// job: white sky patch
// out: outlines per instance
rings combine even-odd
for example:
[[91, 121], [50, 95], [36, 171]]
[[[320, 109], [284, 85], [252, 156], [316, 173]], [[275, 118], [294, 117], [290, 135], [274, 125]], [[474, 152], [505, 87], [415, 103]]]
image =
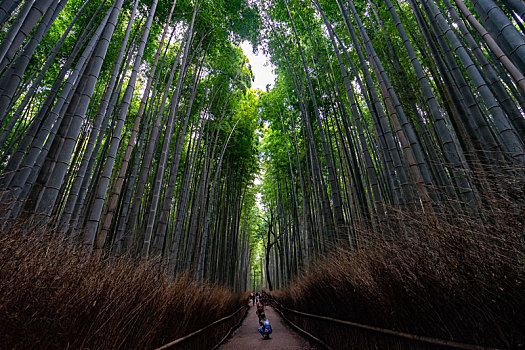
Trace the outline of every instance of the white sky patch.
[[258, 89], [262, 91], [266, 91], [266, 87], [269, 83], [271, 89], [274, 85], [276, 76], [274, 73], [274, 66], [270, 62], [267, 56], [262, 54], [262, 50], [259, 50], [258, 55], [254, 55], [252, 46], [248, 41], [243, 41], [240, 46], [244, 54], [248, 59], [250, 63], [255, 80], [252, 84], [252, 89]]
[[[262, 212], [264, 209], [264, 208], [262, 204], [262, 194], [260, 191], [255, 194], [256, 198], [256, 205]], [[262, 179], [257, 175], [254, 180], [254, 185], [258, 186], [262, 184]]]
[[264, 211], [264, 206], [262, 204], [262, 193], [260, 192], [258, 192], [255, 194], [256, 198], [256, 206], [257, 206], [259, 210]]

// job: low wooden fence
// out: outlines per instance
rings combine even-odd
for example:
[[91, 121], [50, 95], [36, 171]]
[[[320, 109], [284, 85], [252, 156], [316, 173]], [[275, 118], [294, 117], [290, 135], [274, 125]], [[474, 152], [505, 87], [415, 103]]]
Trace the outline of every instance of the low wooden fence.
[[213, 349], [217, 349], [229, 336], [232, 332], [235, 329], [241, 324], [245, 316], [249, 306], [245, 305], [240, 308], [236, 311], [230, 315], [224, 317], [200, 329], [186, 335], [170, 342], [154, 350], [160, 350], [171, 349], [180, 344], [181, 344], [187, 340], [196, 336], [205, 331], [226, 321], [234, 317], [243, 310], [245, 311], [244, 316], [240, 318], [240, 320], [233, 325], [225, 336], [221, 340]]
[[474, 350], [497, 350], [497, 348], [486, 347], [447, 340], [402, 332], [358, 323], [345, 320], [336, 319], [331, 317], [311, 314], [300, 311], [287, 308], [272, 298], [271, 303], [274, 308], [281, 316], [288, 323], [295, 329], [313, 340], [327, 349], [333, 349], [328, 344], [318, 337], [312, 334], [291, 321], [289, 317], [286, 317], [285, 313], [291, 313], [302, 317], [326, 321], [362, 330], [381, 334], [411, 341], [455, 349]]

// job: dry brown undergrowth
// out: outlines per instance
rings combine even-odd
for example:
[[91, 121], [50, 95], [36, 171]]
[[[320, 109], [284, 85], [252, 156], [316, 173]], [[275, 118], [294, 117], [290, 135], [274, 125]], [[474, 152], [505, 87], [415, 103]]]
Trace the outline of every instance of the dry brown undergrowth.
[[[467, 216], [450, 213], [450, 207], [438, 208], [440, 214], [430, 215], [416, 211], [391, 211], [381, 230], [382, 234], [363, 232], [359, 251], [340, 248], [334, 250], [328, 257], [319, 259], [287, 289], [274, 292], [273, 296], [285, 306], [307, 312], [415, 334], [467, 343], [504, 348], [525, 348], [525, 212], [523, 187], [513, 187], [511, 195], [498, 194], [484, 199], [485, 206], [479, 210], [484, 222]], [[328, 322], [300, 317], [290, 313], [291, 319], [336, 349], [408, 349], [435, 348], [416, 342], [410, 342], [372, 332], [362, 331]]]
[[[223, 288], [196, 282], [187, 276], [179, 276], [172, 280], [161, 274], [153, 261], [137, 263], [124, 258], [84, 262], [81, 253], [70, 252], [66, 245], [56, 240], [39, 240], [24, 235], [3, 234], [0, 239], [0, 347], [23, 349], [35, 348], [44, 349], [138, 349], [155, 348], [205, 326], [218, 319], [234, 312], [245, 302], [246, 296]], [[184, 343], [183, 349], [208, 349], [214, 346], [234, 323], [230, 321], [203, 333], [197, 338]]]

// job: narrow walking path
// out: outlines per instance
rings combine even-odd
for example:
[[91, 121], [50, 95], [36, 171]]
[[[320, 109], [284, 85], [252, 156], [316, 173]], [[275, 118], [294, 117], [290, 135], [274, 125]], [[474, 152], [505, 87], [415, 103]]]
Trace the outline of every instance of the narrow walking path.
[[241, 326], [234, 333], [228, 342], [223, 345], [219, 350], [236, 350], [247, 349], [251, 350], [286, 349], [306, 349], [313, 350], [317, 349], [305, 339], [301, 337], [287, 326], [277, 313], [270, 307], [265, 307], [265, 313], [269, 320], [272, 327], [273, 332], [268, 340], [263, 340], [257, 329], [259, 325], [255, 307], [250, 305], [246, 318]]

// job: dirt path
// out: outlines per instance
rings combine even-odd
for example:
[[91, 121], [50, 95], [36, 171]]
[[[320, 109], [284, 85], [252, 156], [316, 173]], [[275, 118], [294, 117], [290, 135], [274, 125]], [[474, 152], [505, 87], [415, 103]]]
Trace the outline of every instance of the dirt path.
[[277, 313], [270, 307], [266, 307], [265, 312], [271, 324], [273, 332], [268, 340], [263, 340], [257, 329], [259, 325], [254, 306], [250, 306], [246, 318], [241, 326], [234, 333], [228, 342], [223, 345], [220, 350], [250, 350], [287, 349], [304, 349], [313, 350], [317, 349], [305, 339], [301, 337], [287, 326]]

